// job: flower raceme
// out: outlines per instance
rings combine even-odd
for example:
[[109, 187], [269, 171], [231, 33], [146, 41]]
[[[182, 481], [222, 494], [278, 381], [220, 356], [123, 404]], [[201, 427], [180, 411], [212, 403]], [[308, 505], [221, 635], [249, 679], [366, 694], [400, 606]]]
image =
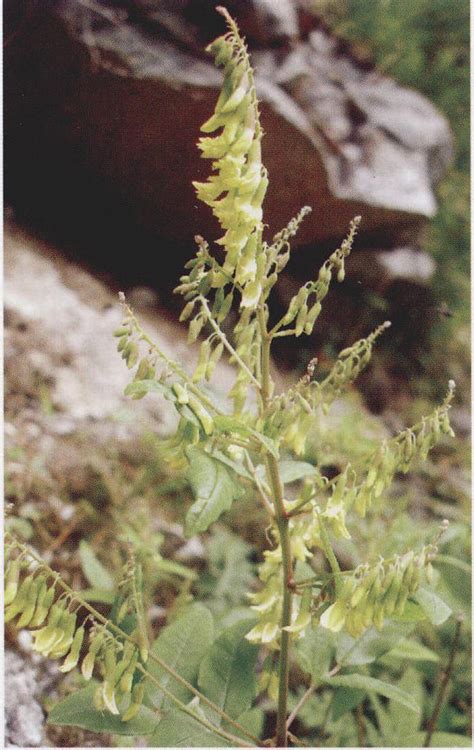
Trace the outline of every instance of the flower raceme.
[[204, 158], [211, 159], [214, 173], [206, 182], [193, 182], [198, 198], [211, 207], [225, 234], [216, 242], [223, 246], [226, 255], [223, 267], [224, 274], [215, 283], [225, 283], [225, 278], [230, 277], [242, 290], [241, 307], [254, 308], [261, 297], [266, 259], [261, 251], [262, 221], [262, 205], [268, 185], [267, 173], [261, 162], [261, 142], [262, 136], [252, 71], [246, 49], [231, 23], [231, 30], [208, 46], [208, 51], [214, 56], [216, 65], [224, 65], [224, 83], [212, 117], [202, 125], [201, 130], [205, 133], [221, 132], [213, 136], [202, 137], [198, 144]]
[[[90, 615], [79, 626], [76, 614], [82, 603], [70, 594], [58, 593], [60, 577], [41, 564], [31, 570], [33, 561], [27, 550], [18, 543], [6, 546], [5, 595], [5, 622], [13, 622], [17, 629], [28, 628], [32, 635], [32, 649], [44, 657], [64, 660], [58, 669], [65, 674], [78, 666], [80, 660], [82, 676], [87, 680], [91, 680], [95, 667], [102, 675], [102, 681], [95, 690], [94, 702], [97, 709], [121, 716], [122, 721], [128, 721], [136, 716], [142, 703], [144, 686], [136, 670], [139, 660], [146, 661], [147, 650], [128, 641], [122, 643], [103, 625], [96, 622]], [[87, 653], [81, 660], [81, 649], [87, 643]], [[87, 619], [90, 625], [86, 630]]]

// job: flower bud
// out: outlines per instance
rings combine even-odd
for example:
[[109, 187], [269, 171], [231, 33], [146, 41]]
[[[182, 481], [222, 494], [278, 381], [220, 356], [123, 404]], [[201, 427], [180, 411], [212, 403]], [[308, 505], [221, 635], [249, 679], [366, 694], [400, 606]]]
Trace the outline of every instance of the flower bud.
[[126, 722], [130, 720], [135, 717], [138, 713], [143, 701], [145, 688], [145, 683], [146, 682], [142, 681], [136, 684], [133, 688], [132, 695], [132, 701], [130, 705], [122, 717], [122, 721]]
[[4, 616], [4, 622], [6, 623], [10, 621], [19, 614], [22, 613], [28, 604], [30, 591], [35, 579], [30, 575], [24, 579], [19, 588], [12, 603], [6, 608]]
[[335, 632], [339, 632], [344, 625], [346, 619], [347, 611], [345, 602], [341, 600], [338, 600], [324, 611], [320, 619], [320, 623], [322, 626]]
[[22, 614], [15, 626], [19, 629], [26, 627], [29, 625], [33, 617], [42, 585], [46, 588], [46, 579], [44, 575], [35, 578], [29, 589], [27, 605], [25, 607]]
[[89, 680], [91, 679], [94, 667], [96, 657], [104, 643], [105, 639], [105, 634], [103, 629], [91, 637], [88, 653], [82, 661], [81, 670], [84, 679]]
[[10, 605], [14, 600], [18, 591], [19, 578], [21, 567], [21, 559], [18, 557], [9, 563], [5, 579], [4, 607]]
[[32, 619], [29, 626], [31, 628], [41, 626], [45, 620], [53, 603], [55, 594], [55, 588], [53, 584], [51, 587], [46, 590], [44, 596], [39, 595], [38, 598], [36, 608]]
[[78, 663], [80, 652], [84, 638], [85, 630], [83, 626], [81, 626], [76, 631], [69, 653], [61, 666], [59, 666], [59, 670], [64, 673], [71, 671]]

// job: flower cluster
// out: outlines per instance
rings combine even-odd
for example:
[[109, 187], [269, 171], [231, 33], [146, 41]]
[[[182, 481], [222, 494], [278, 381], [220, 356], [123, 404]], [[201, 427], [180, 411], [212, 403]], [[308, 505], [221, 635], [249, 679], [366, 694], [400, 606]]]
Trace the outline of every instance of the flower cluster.
[[347, 632], [354, 637], [359, 637], [367, 629], [373, 625], [380, 631], [383, 627], [385, 617], [402, 616], [409, 597], [415, 593], [423, 579], [429, 582], [431, 578], [431, 560], [436, 552], [436, 548], [431, 545], [424, 547], [418, 555], [411, 551], [387, 561], [381, 559], [375, 566], [361, 565], [350, 575], [343, 578], [342, 590], [335, 601], [320, 617], [320, 625], [337, 633], [344, 627]]
[[204, 158], [213, 159], [212, 168], [215, 173], [205, 182], [193, 182], [198, 198], [211, 207], [225, 234], [216, 242], [224, 247], [226, 255], [223, 270], [222, 283], [229, 275], [242, 290], [241, 306], [254, 308], [260, 298], [265, 267], [265, 256], [261, 253], [262, 215], [262, 205], [268, 184], [268, 177], [261, 160], [261, 131], [255, 89], [247, 51], [232, 20], [228, 16], [229, 32], [216, 40], [207, 49], [214, 56], [216, 64], [224, 66], [224, 83], [213, 116], [200, 128], [205, 134], [220, 131], [217, 135], [201, 138], [198, 145]]
[[142, 703], [144, 686], [136, 669], [138, 663], [146, 661], [147, 651], [131, 641], [121, 642], [103, 625], [96, 622], [90, 615], [78, 626], [77, 612], [81, 605], [77, 597], [69, 593], [57, 593], [59, 577], [40, 563], [32, 571], [32, 562], [25, 549], [13, 544], [6, 547], [5, 594], [5, 623], [12, 622], [17, 629], [29, 628], [33, 636], [32, 648], [43, 656], [55, 659], [65, 658], [58, 669], [65, 674], [78, 666], [84, 644], [88, 643], [88, 650], [81, 663], [81, 672], [86, 680], [91, 679], [96, 664], [102, 675], [102, 682], [97, 688], [94, 701], [99, 710], [106, 709], [114, 714], [121, 714], [122, 721], [127, 721], [136, 716]]
[[[448, 414], [455, 384], [451, 380], [445, 401], [430, 415], [389, 441], [384, 441], [380, 447], [368, 460], [369, 469], [362, 483], [350, 463], [331, 483], [316, 472], [314, 479], [307, 479], [295, 500], [285, 502], [285, 509], [290, 513], [301, 506], [301, 515], [297, 514], [290, 518], [289, 529], [292, 553], [295, 560], [308, 561], [313, 557], [315, 546], [325, 550], [321, 526], [322, 522], [336, 538], [351, 538], [346, 523], [347, 513], [354, 508], [361, 516], [391, 483], [397, 471], [407, 472], [417, 457], [425, 457], [442, 434], [453, 435]], [[332, 629], [344, 626], [352, 634], [359, 634], [373, 623], [382, 628], [384, 618], [402, 612], [407, 599], [420, 579], [419, 572], [428, 562], [433, 549], [427, 548], [417, 556], [410, 552], [389, 564], [380, 563], [368, 572], [366, 567], [359, 568], [352, 579], [345, 577], [343, 592], [324, 614], [320, 623]], [[265, 561], [260, 567], [259, 576], [263, 584], [262, 589], [251, 596], [254, 610], [259, 614], [259, 622], [248, 635], [250, 640], [264, 643], [278, 649], [283, 594], [281, 587], [281, 563], [282, 555], [276, 530], [274, 530], [277, 546], [272, 550], [265, 553]], [[303, 635], [310, 620], [309, 607], [301, 611], [301, 599], [296, 596], [291, 631]], [[298, 447], [296, 441], [302, 433], [300, 428], [293, 439], [293, 450]], [[370, 582], [370, 597], [364, 594]], [[350, 349], [344, 354], [351, 361]], [[305, 418], [310, 415], [301, 410]], [[328, 498], [323, 506], [324, 495]], [[377, 591], [380, 595], [375, 603]]]
[[348, 384], [354, 381], [370, 361], [373, 345], [382, 332], [388, 328], [391, 323], [385, 322], [371, 333], [367, 338], [361, 339], [351, 346], [343, 350], [328, 375], [322, 381], [312, 380], [318, 359], [312, 359], [308, 366], [306, 375], [292, 388], [285, 393], [274, 398], [270, 412], [267, 418], [265, 429], [267, 434], [280, 439], [284, 446], [291, 450], [298, 456], [304, 453], [307, 436], [317, 408], [321, 406], [326, 412], [332, 402]]
[[292, 332], [297, 337], [304, 333], [308, 335], [312, 333], [313, 328], [322, 308], [321, 304], [328, 292], [333, 273], [335, 273], [338, 281], [342, 282], [345, 277], [344, 261], [350, 252], [362, 217], [358, 216], [351, 221], [348, 234], [340, 246], [328, 259], [321, 268], [317, 280], [313, 282], [308, 282], [302, 286], [298, 292], [291, 300], [287, 311], [280, 322], [279, 326], [285, 326], [294, 323], [295, 328]]

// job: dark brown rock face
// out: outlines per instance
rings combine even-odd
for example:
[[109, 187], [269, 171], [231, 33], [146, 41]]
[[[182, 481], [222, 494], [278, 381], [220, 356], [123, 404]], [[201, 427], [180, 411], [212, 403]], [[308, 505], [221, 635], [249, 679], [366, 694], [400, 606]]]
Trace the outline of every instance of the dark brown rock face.
[[[6, 169], [6, 198], [44, 224], [48, 215], [61, 233], [78, 235], [85, 244], [94, 226], [94, 252], [109, 253], [133, 241], [143, 248], [159, 236], [188, 256], [192, 237], [198, 231], [211, 239], [217, 232], [208, 208], [197, 205], [190, 180], [205, 177], [210, 166], [199, 158], [195, 145], [201, 123], [212, 111], [221, 78], [201, 50], [208, 40], [223, 30], [223, 21], [209, 0], [168, 0], [158, 3], [147, 0], [53, 0], [47, 3], [6, 3], [5, 105]], [[410, 242], [423, 220], [435, 213], [434, 185], [450, 159], [451, 135], [446, 121], [425, 98], [358, 64], [316, 20], [302, 15], [302, 2], [249, 0], [226, 3], [241, 25], [253, 53], [264, 128], [264, 159], [270, 173], [270, 187], [265, 206], [266, 221], [275, 232], [305, 203], [314, 208], [296, 240], [300, 244], [324, 243], [344, 235], [350, 218], [361, 213], [366, 240], [387, 246]]]

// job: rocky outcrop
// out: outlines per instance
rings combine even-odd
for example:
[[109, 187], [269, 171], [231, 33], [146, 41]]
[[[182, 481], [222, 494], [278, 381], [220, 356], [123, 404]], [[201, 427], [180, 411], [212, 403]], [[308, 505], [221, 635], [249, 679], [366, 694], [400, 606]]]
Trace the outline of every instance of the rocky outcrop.
[[[76, 241], [97, 262], [123, 257], [122, 271], [152, 284], [155, 272], [166, 273], [156, 243], [158, 237], [167, 242], [166, 262], [174, 279], [175, 265], [192, 252], [190, 244], [196, 231], [212, 239], [217, 231], [208, 208], [197, 205], [190, 180], [204, 177], [208, 169], [195, 147], [199, 126], [213, 108], [221, 77], [202, 51], [206, 42], [224, 29], [211, 0], [176, 0], [157, 3], [146, 0], [54, 0], [46, 5], [24, 1], [6, 4], [5, 103], [6, 199], [54, 236]], [[445, 118], [422, 96], [399, 85], [356, 60], [349, 49], [306, 10], [304, 2], [247, 0], [226, 3], [246, 34], [253, 55], [265, 131], [264, 160], [270, 172], [270, 187], [265, 206], [266, 221], [275, 232], [305, 203], [314, 208], [295, 242], [306, 245], [334, 241], [345, 233], [349, 220], [356, 214], [363, 215], [363, 234], [358, 246], [409, 245], [424, 220], [436, 212], [434, 186], [451, 158], [451, 134]]]

